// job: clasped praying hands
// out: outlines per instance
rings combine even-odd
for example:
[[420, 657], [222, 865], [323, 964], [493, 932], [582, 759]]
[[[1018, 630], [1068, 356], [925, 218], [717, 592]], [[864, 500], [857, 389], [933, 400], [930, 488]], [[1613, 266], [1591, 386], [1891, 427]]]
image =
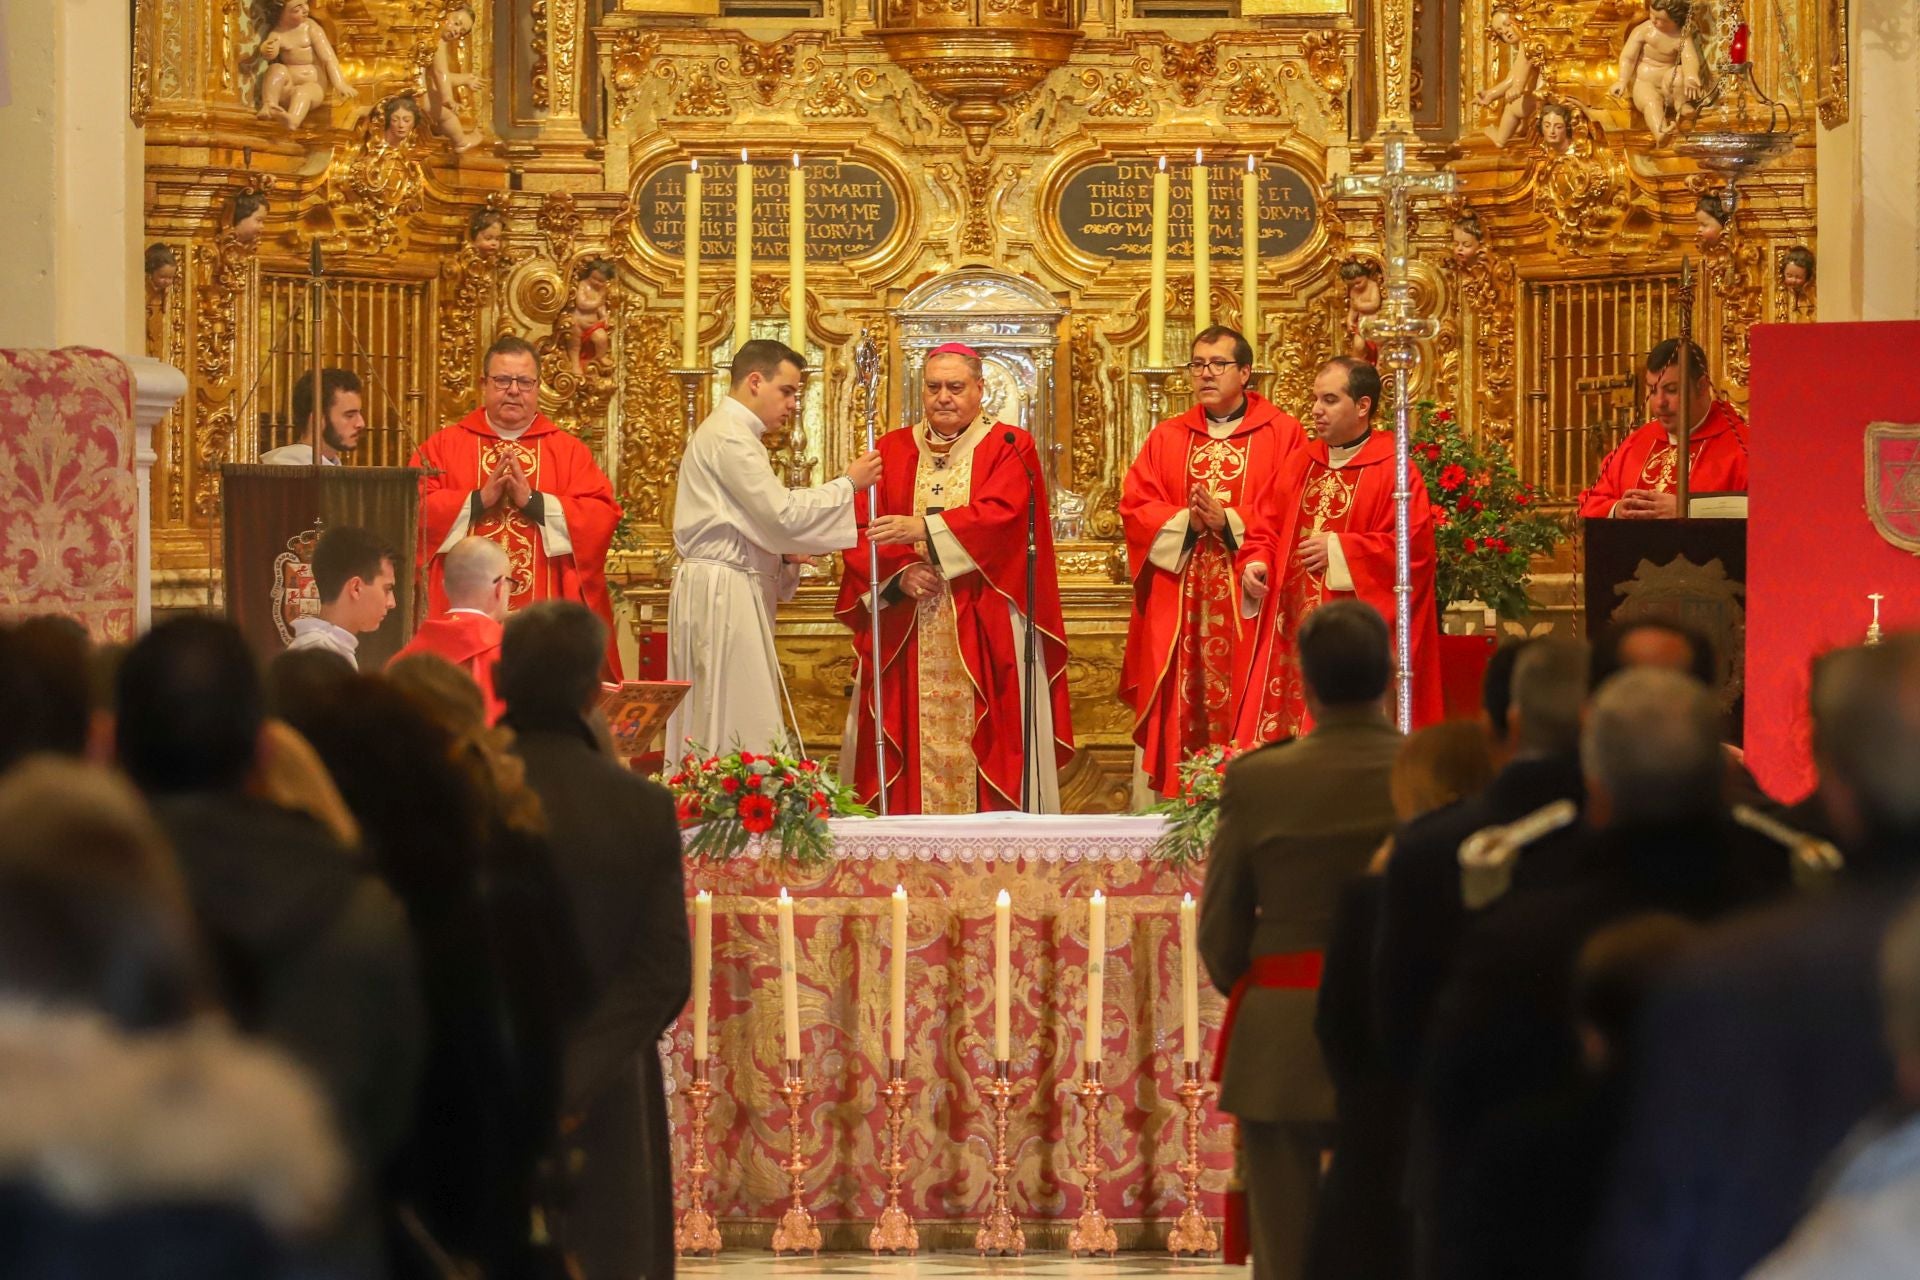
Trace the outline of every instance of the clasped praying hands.
[[509, 453], [501, 455], [480, 489], [481, 502], [484, 508], [491, 510], [499, 506], [503, 497], [516, 508], [524, 508], [531, 501], [533, 493], [531, 485], [516, 456]]

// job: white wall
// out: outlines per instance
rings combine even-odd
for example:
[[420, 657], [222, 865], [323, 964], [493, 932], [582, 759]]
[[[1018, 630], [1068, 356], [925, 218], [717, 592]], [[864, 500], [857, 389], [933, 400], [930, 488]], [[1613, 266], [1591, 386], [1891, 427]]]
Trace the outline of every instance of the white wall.
[[1912, 0], [1851, 0], [1852, 107], [1848, 124], [1818, 133], [1818, 242], [1819, 318], [1823, 321], [1920, 319], [1920, 87], [1920, 4]]

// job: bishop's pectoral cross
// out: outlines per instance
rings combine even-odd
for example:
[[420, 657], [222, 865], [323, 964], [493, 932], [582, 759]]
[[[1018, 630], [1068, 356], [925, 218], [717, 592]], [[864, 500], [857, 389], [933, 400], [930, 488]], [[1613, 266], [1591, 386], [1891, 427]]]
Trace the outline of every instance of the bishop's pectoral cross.
[[1380, 340], [1383, 348], [1395, 340], [1408, 344], [1437, 332], [1437, 325], [1414, 313], [1409, 257], [1411, 203], [1414, 197], [1452, 194], [1456, 187], [1456, 176], [1448, 171], [1417, 173], [1407, 167], [1406, 149], [1411, 137], [1405, 132], [1397, 129], [1383, 137], [1383, 165], [1379, 173], [1341, 175], [1333, 180], [1334, 195], [1342, 197], [1378, 197], [1384, 205], [1384, 285], [1381, 311], [1363, 322], [1363, 331]]

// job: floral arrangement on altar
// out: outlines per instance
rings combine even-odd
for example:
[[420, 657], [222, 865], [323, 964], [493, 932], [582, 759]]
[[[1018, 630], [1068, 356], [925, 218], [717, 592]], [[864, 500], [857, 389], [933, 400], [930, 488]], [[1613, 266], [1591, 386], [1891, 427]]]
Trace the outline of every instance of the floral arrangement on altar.
[[1228, 764], [1237, 751], [1228, 745], [1191, 754], [1178, 765], [1176, 793], [1148, 810], [1165, 818], [1167, 827], [1150, 852], [1153, 859], [1181, 869], [1205, 860], [1218, 820], [1221, 794]]
[[853, 791], [814, 760], [785, 754], [739, 751], [716, 756], [695, 745], [664, 781], [674, 797], [680, 826], [691, 831], [684, 851], [690, 859], [722, 864], [745, 850], [754, 839], [770, 838], [777, 842], [780, 859], [803, 867], [823, 864], [831, 858], [832, 837], [826, 821], [835, 816], [871, 816], [871, 810], [859, 803]]
[[1418, 421], [1411, 439], [1411, 458], [1424, 476], [1433, 512], [1438, 559], [1435, 589], [1439, 611], [1459, 602], [1477, 600], [1504, 618], [1521, 619], [1533, 611], [1527, 588], [1531, 557], [1549, 553], [1566, 537], [1562, 522], [1540, 511], [1534, 488], [1521, 482], [1507, 448], [1497, 440], [1471, 439], [1450, 411], [1423, 400], [1416, 407]]

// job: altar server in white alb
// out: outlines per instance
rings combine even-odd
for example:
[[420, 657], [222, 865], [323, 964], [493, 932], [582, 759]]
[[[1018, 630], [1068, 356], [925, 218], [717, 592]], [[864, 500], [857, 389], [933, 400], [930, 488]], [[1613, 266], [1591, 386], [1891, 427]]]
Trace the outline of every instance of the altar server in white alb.
[[756, 339], [743, 345], [732, 362], [730, 393], [691, 436], [679, 468], [673, 529], [678, 562], [669, 600], [668, 677], [692, 683], [688, 695], [669, 720], [665, 744], [668, 761], [677, 761], [692, 744], [710, 751], [767, 751], [799, 744], [775, 650], [773, 620], [778, 601], [793, 597], [802, 565], [815, 556], [851, 547], [856, 540], [854, 494], [880, 479], [880, 454], [872, 451], [852, 462], [845, 475], [815, 488], [788, 489], [773, 472], [762, 436], [787, 422], [796, 411], [804, 375], [804, 358], [780, 342]]

